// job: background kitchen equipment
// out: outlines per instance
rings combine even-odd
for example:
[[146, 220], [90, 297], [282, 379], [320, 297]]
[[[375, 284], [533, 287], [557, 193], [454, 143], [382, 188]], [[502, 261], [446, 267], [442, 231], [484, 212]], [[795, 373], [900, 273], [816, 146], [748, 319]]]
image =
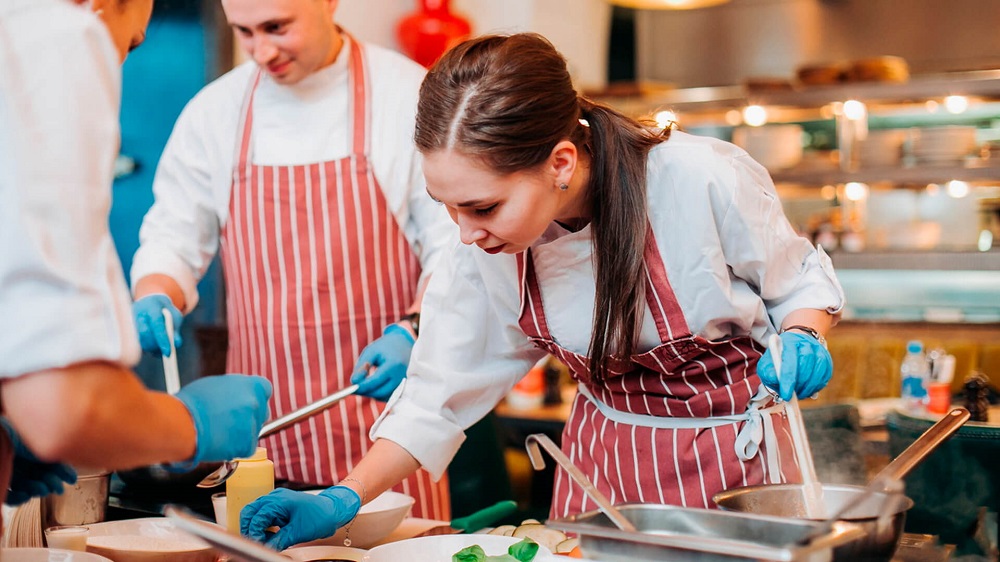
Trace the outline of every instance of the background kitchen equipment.
[[770, 170], [778, 170], [795, 167], [801, 161], [803, 153], [803, 128], [796, 124], [779, 124], [756, 127], [743, 126], [734, 128], [732, 134], [732, 142], [747, 151], [750, 156], [759, 163]]
[[804, 545], [799, 542], [821, 525], [814, 522], [743, 513], [655, 504], [622, 504], [617, 506], [620, 512], [636, 526], [637, 532], [622, 531], [616, 528], [602, 512], [596, 511], [545, 522], [550, 527], [578, 534], [583, 555], [588, 558], [613, 562], [649, 562], [667, 560], [674, 562], [696, 562], [768, 560], [780, 561], [826, 559], [831, 548], [863, 536], [864, 531], [855, 525], [838, 522], [832, 530]]
[[[875, 493], [842, 516], [841, 520], [859, 525], [866, 532], [863, 536], [834, 549], [834, 560], [846, 560], [858, 558], [889, 560], [897, 548], [905, 520], [905, 513], [913, 504], [912, 500], [897, 501], [898, 494]], [[764, 514], [772, 516], [806, 519], [802, 486], [798, 484], [765, 484], [756, 486], [736, 488], [716, 494], [713, 499], [720, 508], [739, 512]], [[900, 480], [939, 445], [949, 438], [968, 420], [969, 414], [965, 409], [957, 408], [937, 422], [875, 477], [873, 481]], [[839, 512], [841, 508], [869, 490], [859, 486], [837, 485], [823, 485], [823, 498], [830, 513]], [[887, 524], [882, 524], [887, 513], [891, 516]]]
[[[544, 467], [540, 452], [540, 446], [556, 460], [602, 509], [560, 520], [548, 520], [548, 526], [579, 534], [584, 555], [610, 561], [677, 560], [789, 560], [827, 549], [860, 536], [862, 531], [847, 524], [841, 524], [819, 536], [813, 531], [821, 525], [811, 523], [791, 522], [771, 517], [750, 515], [740, 519], [719, 511], [653, 504], [628, 504], [613, 506], [545, 434], [533, 434], [526, 439], [526, 446], [536, 471]], [[797, 544], [805, 536], [815, 536], [809, 544]]]

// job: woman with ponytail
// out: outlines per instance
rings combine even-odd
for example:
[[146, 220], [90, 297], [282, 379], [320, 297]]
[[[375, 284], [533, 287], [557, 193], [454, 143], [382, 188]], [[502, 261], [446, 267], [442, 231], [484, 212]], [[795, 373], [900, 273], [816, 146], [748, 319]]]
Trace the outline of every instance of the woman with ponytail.
[[[833, 369], [823, 338], [845, 303], [826, 254], [792, 231], [766, 170], [733, 144], [646, 125], [580, 96], [574, 89], [563, 57], [539, 35], [482, 36], [453, 48], [430, 70], [421, 87], [415, 135], [430, 196], [444, 205], [459, 228], [461, 242], [435, 271], [423, 303], [423, 324], [406, 380], [373, 430], [375, 445], [349, 477], [363, 483], [370, 498], [419, 465], [440, 476], [464, 438], [462, 431], [491, 410], [538, 359], [550, 353], [567, 365], [580, 388], [562, 437], [562, 449], [613, 502], [649, 502], [711, 508], [711, 495], [731, 487], [800, 479], [778, 398], [809, 397], [827, 385]], [[550, 514], [556, 518], [596, 507], [560, 470]], [[784, 345], [781, 373], [776, 373], [765, 342], [778, 332]], [[263, 518], [255, 528], [283, 523]]]

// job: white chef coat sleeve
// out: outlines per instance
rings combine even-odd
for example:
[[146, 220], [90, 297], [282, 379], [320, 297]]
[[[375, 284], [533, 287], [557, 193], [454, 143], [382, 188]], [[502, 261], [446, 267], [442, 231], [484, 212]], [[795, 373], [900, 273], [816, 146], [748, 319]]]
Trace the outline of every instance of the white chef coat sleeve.
[[[144, 218], [139, 232], [140, 246], [134, 257], [131, 275], [133, 284], [149, 274], [163, 274], [172, 278], [180, 285], [185, 297], [185, 313], [190, 312], [198, 302], [197, 284], [208, 268], [219, 247], [221, 220], [219, 208], [229, 197], [219, 198], [213, 191], [213, 182], [219, 182], [212, 174], [221, 159], [231, 162], [233, 157], [212, 140], [219, 130], [232, 128], [219, 126], [220, 114], [238, 114], [230, 108], [229, 112], [212, 111], [213, 105], [202, 90], [184, 109], [178, 119], [161, 156], [153, 183], [154, 202]], [[237, 141], [234, 137], [228, 148], [230, 152]]]
[[10, 377], [97, 359], [131, 366], [138, 360], [139, 350], [122, 271], [108, 225], [114, 162], [119, 146], [118, 116], [121, 80], [118, 57], [103, 25], [94, 15], [70, 3], [41, 3], [16, 7], [0, 16], [0, 65], [4, 69], [0, 78], [0, 236], [0, 309], [5, 327], [0, 342], [0, 377]]
[[796, 233], [784, 214], [774, 185], [765, 168], [744, 153], [730, 158], [731, 166], [721, 168], [714, 184], [722, 216], [719, 222], [724, 256], [734, 275], [756, 288], [766, 307], [774, 326], [779, 327], [787, 314], [798, 309], [825, 310], [838, 317], [846, 300], [829, 258], [824, 252]]
[[[441, 478], [464, 439], [464, 430], [487, 414], [545, 353], [530, 343], [517, 324], [519, 301], [516, 266], [513, 256], [474, 256], [480, 249], [462, 246], [448, 252], [430, 279], [423, 303], [421, 334], [414, 348], [405, 383], [400, 386], [371, 430], [371, 437], [388, 439], [403, 447], [436, 479]], [[485, 271], [479, 268], [489, 263]], [[490, 267], [502, 263], [502, 268]]]

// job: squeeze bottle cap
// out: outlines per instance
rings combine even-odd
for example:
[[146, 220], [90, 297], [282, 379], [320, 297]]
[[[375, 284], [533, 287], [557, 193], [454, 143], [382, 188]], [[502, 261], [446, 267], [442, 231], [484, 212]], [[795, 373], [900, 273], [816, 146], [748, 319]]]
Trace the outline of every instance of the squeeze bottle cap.
[[923, 349], [923, 345], [921, 341], [917, 340], [910, 340], [907, 345], [907, 353], [920, 353]]

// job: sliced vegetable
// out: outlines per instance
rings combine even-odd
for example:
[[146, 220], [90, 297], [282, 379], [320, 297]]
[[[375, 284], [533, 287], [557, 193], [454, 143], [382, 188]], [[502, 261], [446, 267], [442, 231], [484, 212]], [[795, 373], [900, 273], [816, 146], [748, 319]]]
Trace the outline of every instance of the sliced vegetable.
[[556, 552], [557, 545], [567, 539], [566, 535], [560, 531], [549, 528], [541, 524], [526, 524], [516, 528], [512, 536], [519, 538], [529, 538], [533, 540], [551, 551]]
[[579, 546], [579, 538], [569, 538], [557, 544], [555, 549], [553, 552], [558, 553], [556, 554], [568, 553]]
[[511, 536], [516, 528], [514, 525], [502, 525], [495, 528], [488, 532], [488, 534], [492, 535], [507, 536]]
[[481, 546], [477, 545], [473, 545], [465, 548], [452, 556], [452, 562], [532, 562], [536, 555], [539, 549], [539, 545], [530, 539], [526, 538], [523, 540], [510, 546], [507, 554], [495, 556], [487, 556]]

